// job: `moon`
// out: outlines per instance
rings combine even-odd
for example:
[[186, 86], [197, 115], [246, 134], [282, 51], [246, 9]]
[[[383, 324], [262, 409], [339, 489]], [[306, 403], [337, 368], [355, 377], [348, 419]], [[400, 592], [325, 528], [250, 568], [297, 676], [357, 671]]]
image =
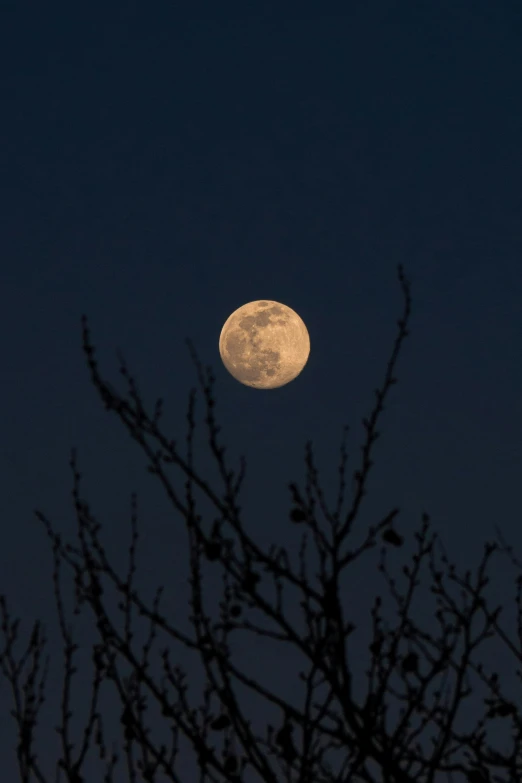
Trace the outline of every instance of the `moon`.
[[242, 384], [258, 389], [271, 389], [280, 387], [295, 379], [301, 372], [306, 364], [310, 353], [310, 340], [306, 326], [297, 313], [286, 305], [270, 300], [257, 300], [244, 305], [232, 313], [226, 321], [220, 334], [219, 349], [222, 361], [231, 375]]

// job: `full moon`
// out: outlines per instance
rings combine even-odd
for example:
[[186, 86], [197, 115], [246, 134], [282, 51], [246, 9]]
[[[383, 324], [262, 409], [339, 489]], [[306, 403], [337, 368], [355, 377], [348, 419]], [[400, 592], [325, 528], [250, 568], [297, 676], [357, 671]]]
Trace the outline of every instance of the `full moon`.
[[305, 324], [295, 311], [283, 304], [269, 300], [259, 300], [245, 304], [230, 315], [223, 326], [219, 341], [219, 349], [222, 360], [226, 368], [234, 378], [243, 384], [258, 389], [272, 389], [285, 385], [297, 377], [303, 369], [308, 359], [310, 351], [310, 340]]

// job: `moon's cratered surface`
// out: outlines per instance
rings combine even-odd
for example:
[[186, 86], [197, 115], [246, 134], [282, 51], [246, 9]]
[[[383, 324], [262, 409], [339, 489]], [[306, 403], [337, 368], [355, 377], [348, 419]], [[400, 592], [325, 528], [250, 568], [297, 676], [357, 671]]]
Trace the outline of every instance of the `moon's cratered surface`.
[[285, 385], [298, 376], [303, 369], [308, 359], [310, 351], [310, 340], [305, 324], [295, 311], [283, 304], [269, 300], [259, 300], [245, 304], [231, 314], [223, 326], [219, 341], [219, 349], [222, 360], [226, 368], [236, 380], [250, 387], [261, 389], [271, 389]]

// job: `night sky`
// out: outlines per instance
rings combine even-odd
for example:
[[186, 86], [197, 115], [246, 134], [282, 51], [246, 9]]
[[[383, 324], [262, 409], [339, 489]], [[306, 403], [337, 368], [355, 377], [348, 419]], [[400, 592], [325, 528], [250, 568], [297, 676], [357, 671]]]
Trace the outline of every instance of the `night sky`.
[[[403, 305], [396, 267], [402, 262], [413, 289], [412, 323], [382, 423], [367, 501], [353, 534], [355, 543], [396, 504], [402, 509], [395, 528], [408, 539], [395, 562], [406, 562], [424, 510], [460, 569], [475, 568], [496, 524], [521, 554], [522, 388], [522, 6], [517, 2], [393, 2], [367, 0], [342, 4], [349, 10], [286, 12], [225, 11], [223, 7], [172, 3], [4, 4], [0, 19], [2, 104], [0, 130], [2, 403], [0, 489], [3, 541], [0, 550], [0, 590], [21, 620], [24, 640], [36, 618], [46, 621], [52, 660], [48, 716], [36, 747], [44, 767], [56, 757], [52, 725], [58, 721], [61, 652], [53, 598], [51, 545], [33, 509], [42, 508], [65, 537], [76, 540], [69, 453], [76, 446], [85, 495], [101, 523], [108, 554], [124, 574], [130, 531], [130, 493], [136, 489], [140, 507], [138, 565], [143, 593], [150, 599], [157, 584], [166, 583], [165, 612], [186, 624], [187, 548], [184, 524], [146, 468], [145, 458], [115, 416], [106, 412], [92, 385], [81, 346], [81, 315], [87, 314], [103, 375], [121, 389], [116, 352], [121, 349], [148, 405], [164, 397], [166, 433], [183, 442], [188, 393], [198, 382], [185, 340], [190, 337], [202, 361], [216, 371], [217, 414], [232, 468], [246, 455], [248, 475], [241, 500], [246, 526], [266, 545], [275, 542], [297, 553], [298, 535], [289, 520], [289, 481], [304, 482], [304, 444], [311, 438], [324, 484], [333, 503], [343, 425], [349, 424], [350, 475], [357, 466], [363, 435], [362, 418], [370, 412], [375, 387], [381, 383]], [[267, 298], [292, 307], [307, 324], [312, 348], [307, 366], [294, 382], [273, 391], [256, 391], [237, 382], [224, 368], [218, 352], [219, 331], [230, 314], [248, 301]], [[346, 580], [345, 604], [361, 627], [359, 671], [363, 694], [368, 608], [380, 583], [374, 554]], [[292, 697], [297, 694], [294, 659], [245, 642], [244, 655]], [[2, 680], [0, 723], [1, 779], [15, 780], [15, 732], [8, 690]], [[497, 558], [489, 595], [512, 615], [515, 575]], [[206, 444], [200, 395], [198, 461], [201, 472], [219, 484]], [[497, 646], [483, 660], [515, 670], [516, 662]], [[85, 707], [90, 681], [76, 682], [79, 716]], [[93, 641], [92, 632], [79, 624], [78, 641]], [[416, 604], [429, 626], [429, 600]], [[197, 667], [182, 657], [195, 681]]]

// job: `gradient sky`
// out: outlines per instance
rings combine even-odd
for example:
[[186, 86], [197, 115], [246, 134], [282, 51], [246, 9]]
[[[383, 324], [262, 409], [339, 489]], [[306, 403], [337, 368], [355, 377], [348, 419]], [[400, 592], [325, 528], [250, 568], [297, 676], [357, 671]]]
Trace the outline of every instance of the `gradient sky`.
[[[54, 665], [60, 663], [51, 579], [51, 547], [32, 509], [44, 509], [60, 531], [74, 539], [69, 453], [76, 445], [87, 497], [102, 524], [108, 552], [124, 568], [128, 541], [130, 491], [139, 491], [142, 540], [138, 563], [145, 592], [165, 581], [172, 617], [185, 613], [187, 552], [184, 527], [145, 468], [145, 460], [117, 419], [106, 413], [91, 384], [81, 348], [81, 314], [88, 315], [103, 374], [118, 385], [116, 351], [121, 348], [148, 403], [163, 395], [169, 434], [183, 440], [188, 392], [197, 380], [184, 340], [188, 336], [217, 377], [217, 413], [234, 466], [243, 452], [249, 464], [243, 500], [246, 524], [263, 541], [297, 545], [288, 516], [290, 479], [302, 483], [304, 444], [310, 437], [327, 486], [333, 491], [343, 424], [350, 424], [351, 471], [356, 467], [362, 435], [361, 418], [369, 412], [390, 351], [402, 305], [395, 267], [401, 262], [412, 284], [413, 318], [381, 429], [367, 503], [354, 540], [396, 504], [402, 509], [396, 528], [411, 538], [426, 510], [459, 568], [475, 567], [496, 523], [521, 552], [522, 386], [522, 8], [518, 2], [394, 2], [363, 0], [340, 12], [263, 13], [214, 10], [177, 11], [177, 4], [4, 4], [0, 19], [2, 114], [0, 129], [2, 403], [0, 489], [3, 544], [0, 550], [0, 587], [27, 633], [37, 616], [47, 622]], [[310, 361], [297, 380], [275, 391], [255, 391], [236, 382], [219, 361], [218, 340], [223, 321], [241, 304], [266, 297], [294, 308], [309, 327]], [[14, 728], [8, 705], [0, 713], [0, 759], [5, 780], [14, 780]], [[246, 654], [284, 687], [296, 663], [247, 646]], [[378, 586], [376, 569], [365, 567], [346, 587], [346, 605], [356, 594], [358, 611]], [[499, 566], [492, 576], [491, 598], [513, 606], [513, 573]], [[200, 467], [213, 474], [201, 435]], [[55, 757], [51, 745], [39, 748], [43, 763]], [[87, 683], [78, 683], [78, 704], [88, 693]]]

